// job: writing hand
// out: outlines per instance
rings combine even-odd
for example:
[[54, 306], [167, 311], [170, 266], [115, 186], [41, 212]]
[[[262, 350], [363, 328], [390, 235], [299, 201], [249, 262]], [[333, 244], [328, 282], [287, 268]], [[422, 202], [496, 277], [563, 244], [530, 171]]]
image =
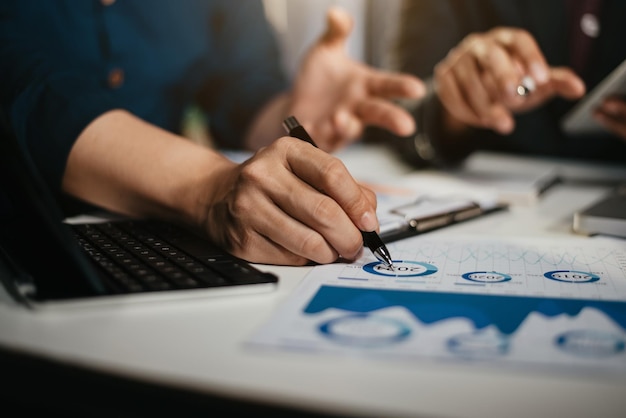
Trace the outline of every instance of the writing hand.
[[201, 146], [146, 122], [124, 110], [112, 110], [101, 115], [87, 126], [73, 145], [63, 179], [63, 189], [67, 194], [114, 212], [132, 217], [164, 219], [186, 224], [203, 230], [217, 244], [239, 257], [254, 262], [293, 265], [302, 265], [310, 260], [320, 263], [333, 262], [340, 256], [346, 259], [354, 259], [362, 249], [363, 241], [361, 231], [378, 230], [375, 193], [357, 183], [340, 160], [301, 140], [290, 137], [279, 138], [242, 164], [236, 164], [208, 147]]
[[220, 191], [213, 196], [206, 212], [206, 229], [213, 240], [226, 248], [236, 256], [254, 262], [293, 265], [301, 265], [311, 261], [322, 263], [334, 262], [339, 256], [351, 260], [361, 252], [363, 242], [360, 230], [375, 231], [378, 227], [376, 215], [376, 198], [372, 191], [361, 186], [354, 180], [340, 160], [305, 142], [294, 138], [284, 137], [257, 152], [251, 159], [240, 165], [234, 165], [223, 175]]

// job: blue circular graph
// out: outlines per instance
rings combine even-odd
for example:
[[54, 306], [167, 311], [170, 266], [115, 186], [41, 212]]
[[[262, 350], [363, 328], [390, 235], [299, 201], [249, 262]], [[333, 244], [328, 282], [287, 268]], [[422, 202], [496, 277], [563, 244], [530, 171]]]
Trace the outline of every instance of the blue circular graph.
[[507, 274], [494, 271], [478, 271], [474, 272], [469, 272], [462, 275], [463, 278], [470, 281], [484, 283], [497, 283], [509, 281], [511, 280], [511, 276]]
[[561, 350], [572, 355], [589, 358], [604, 358], [622, 353], [625, 349], [626, 345], [626, 341], [624, 337], [610, 332], [588, 329], [581, 329], [564, 332], [555, 338], [555, 344]]
[[383, 345], [395, 344], [408, 338], [411, 333], [410, 327], [401, 321], [396, 319], [379, 315], [367, 313], [358, 313], [332, 319], [320, 324], [319, 329], [323, 336], [336, 342], [346, 345], [362, 347], [379, 347]]
[[480, 332], [475, 332], [456, 335], [448, 339], [447, 344], [448, 350], [454, 354], [461, 357], [475, 359], [486, 359], [504, 356], [508, 354], [510, 347], [510, 341], [506, 336], [493, 332], [478, 331]]
[[414, 261], [393, 260], [394, 266], [393, 270], [378, 261], [376, 262], [369, 263], [363, 266], [363, 270], [369, 273], [383, 276], [394, 277], [413, 277], [430, 275], [438, 271], [437, 267], [427, 263]]
[[551, 271], [544, 273], [544, 277], [553, 280], [562, 282], [575, 283], [587, 283], [599, 281], [600, 277], [592, 273], [588, 272], [577, 271], [571, 270], [558, 270], [554, 271]]

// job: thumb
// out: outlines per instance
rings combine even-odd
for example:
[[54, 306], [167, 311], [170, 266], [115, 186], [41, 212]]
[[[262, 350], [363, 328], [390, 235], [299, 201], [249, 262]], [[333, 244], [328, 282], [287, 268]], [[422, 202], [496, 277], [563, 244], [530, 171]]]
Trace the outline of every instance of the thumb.
[[327, 12], [326, 17], [326, 30], [321, 39], [322, 43], [332, 46], [340, 44], [344, 44], [352, 29], [353, 23], [351, 16], [344, 10], [338, 7], [330, 7]]

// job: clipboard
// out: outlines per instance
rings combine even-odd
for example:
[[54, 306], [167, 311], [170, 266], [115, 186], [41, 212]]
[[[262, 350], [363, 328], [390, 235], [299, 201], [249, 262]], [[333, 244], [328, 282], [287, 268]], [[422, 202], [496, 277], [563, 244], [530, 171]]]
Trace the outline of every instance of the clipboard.
[[497, 201], [485, 201], [481, 202], [462, 198], [435, 197], [421, 196], [412, 202], [398, 206], [378, 215], [380, 226], [379, 236], [386, 243], [438, 229], [465, 221], [508, 208], [508, 205]]

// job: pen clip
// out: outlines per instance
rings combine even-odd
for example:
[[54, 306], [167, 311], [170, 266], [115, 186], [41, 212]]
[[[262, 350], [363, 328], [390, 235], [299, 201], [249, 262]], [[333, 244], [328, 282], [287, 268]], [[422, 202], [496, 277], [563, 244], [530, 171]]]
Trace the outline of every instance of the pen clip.
[[283, 122], [283, 126], [290, 136], [291, 136], [309, 143], [310, 144], [317, 148], [317, 144], [313, 140], [309, 134], [294, 116], [288, 116]]

